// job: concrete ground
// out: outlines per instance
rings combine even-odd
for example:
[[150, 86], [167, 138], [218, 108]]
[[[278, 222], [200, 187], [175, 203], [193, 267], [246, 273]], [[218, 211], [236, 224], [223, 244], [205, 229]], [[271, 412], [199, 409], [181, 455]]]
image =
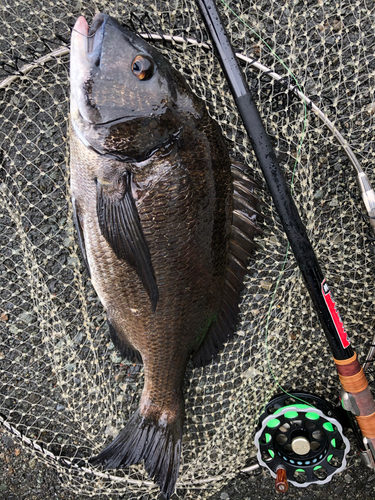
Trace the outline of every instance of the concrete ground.
[[[348, 455], [348, 465], [343, 472], [332, 477], [330, 482], [322, 486], [314, 485], [304, 488], [297, 488], [291, 485], [288, 492], [284, 495], [276, 494], [274, 486], [274, 481], [266, 470], [258, 469], [251, 473], [241, 474], [212, 496], [212, 500], [281, 500], [284, 496], [285, 500], [316, 500], [320, 499], [333, 500], [375, 500], [375, 473], [362, 464], [352, 442], [352, 448]], [[0, 500], [77, 500], [82, 498], [64, 488], [54, 470], [34, 458], [26, 447], [22, 447], [13, 439], [4, 433], [3, 429], [0, 429]], [[115, 500], [126, 499], [126, 496], [115, 495], [107, 496], [95, 497], [96, 500]], [[197, 500], [201, 495], [197, 491]], [[177, 500], [181, 497], [172, 497]]]

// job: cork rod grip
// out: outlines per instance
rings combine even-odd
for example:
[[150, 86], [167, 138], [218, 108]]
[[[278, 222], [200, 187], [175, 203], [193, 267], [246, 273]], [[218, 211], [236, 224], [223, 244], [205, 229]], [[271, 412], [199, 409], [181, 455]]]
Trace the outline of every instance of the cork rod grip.
[[360, 413], [356, 418], [363, 435], [372, 441], [375, 446], [375, 403], [372, 395], [369, 389], [367, 380], [363, 370], [355, 353], [350, 359], [344, 360], [338, 360], [334, 359], [339, 376], [343, 389], [354, 397]]

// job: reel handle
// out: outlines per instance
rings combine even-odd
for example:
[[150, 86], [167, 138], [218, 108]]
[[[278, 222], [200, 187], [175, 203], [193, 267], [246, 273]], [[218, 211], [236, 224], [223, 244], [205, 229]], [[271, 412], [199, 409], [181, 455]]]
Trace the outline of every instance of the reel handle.
[[285, 469], [281, 465], [277, 470], [275, 485], [275, 488], [278, 493], [285, 493], [287, 492], [289, 487], [287, 479], [287, 474]]

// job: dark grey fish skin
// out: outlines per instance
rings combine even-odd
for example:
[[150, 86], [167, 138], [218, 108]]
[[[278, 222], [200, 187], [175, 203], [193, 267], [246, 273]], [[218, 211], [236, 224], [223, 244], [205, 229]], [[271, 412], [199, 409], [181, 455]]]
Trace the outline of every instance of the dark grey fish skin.
[[231, 162], [218, 126], [207, 114], [204, 104], [190, 90], [178, 72], [152, 47], [109, 17], [98, 13], [90, 29], [83, 17], [78, 18], [72, 34], [71, 57], [71, 188], [75, 224], [84, 261], [98, 295], [107, 312], [111, 337], [123, 356], [143, 360], [145, 380], [139, 408], [113, 442], [91, 462], [111, 468], [123, 467], [144, 460], [146, 469], [168, 500], [174, 491], [179, 469], [184, 408], [182, 383], [188, 361], [192, 354], [197, 365], [203, 366], [212, 360], [235, 330], [239, 299], [249, 254], [255, 245], [257, 206], [253, 183], [246, 175], [243, 166]]

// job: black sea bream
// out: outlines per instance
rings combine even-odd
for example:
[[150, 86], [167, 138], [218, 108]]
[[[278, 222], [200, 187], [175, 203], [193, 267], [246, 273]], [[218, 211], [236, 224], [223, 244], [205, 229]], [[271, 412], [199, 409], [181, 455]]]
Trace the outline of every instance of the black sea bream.
[[77, 20], [72, 34], [71, 51], [71, 187], [75, 224], [84, 260], [97, 294], [106, 310], [112, 340], [124, 357], [143, 360], [145, 381], [138, 409], [118, 435], [92, 462], [110, 468], [124, 467], [144, 460], [145, 468], [168, 500], [174, 491], [179, 469], [184, 411], [182, 384], [189, 357], [201, 367], [211, 361], [235, 330], [239, 299], [248, 256], [254, 246], [255, 223], [257, 202], [253, 183], [244, 173], [244, 167], [231, 161], [218, 125], [209, 116], [203, 102], [194, 95], [182, 77], [157, 50], [106, 15], [97, 14], [90, 29], [83, 16]]

